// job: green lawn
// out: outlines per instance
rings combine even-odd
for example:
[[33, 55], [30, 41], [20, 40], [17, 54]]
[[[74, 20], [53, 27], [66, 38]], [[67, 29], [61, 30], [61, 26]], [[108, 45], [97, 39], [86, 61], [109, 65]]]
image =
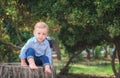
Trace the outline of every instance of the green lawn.
[[110, 64], [108, 65], [92, 65], [78, 64], [73, 64], [73, 66], [72, 64], [69, 72], [72, 73], [78, 73], [91, 74], [99, 74], [97, 75], [103, 74], [101, 75], [105, 74], [104, 75], [106, 74], [113, 75], [113, 73], [112, 68]]
[[[95, 75], [93, 74], [98, 75], [113, 75], [112, 67], [110, 62], [102, 61], [96, 61], [92, 62], [83, 62], [72, 64], [71, 64], [69, 73], [81, 74], [85, 74], [88, 75], [90, 74]], [[56, 63], [58, 73], [59, 71], [59, 70], [61, 67], [62, 69], [63, 63]], [[118, 65], [117, 63], [116, 65]]]

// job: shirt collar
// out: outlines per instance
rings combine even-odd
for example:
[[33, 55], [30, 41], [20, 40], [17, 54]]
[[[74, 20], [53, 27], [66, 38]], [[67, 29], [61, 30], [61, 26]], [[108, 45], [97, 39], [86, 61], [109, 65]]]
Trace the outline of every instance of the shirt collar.
[[[34, 39], [34, 43], [39, 43], [36, 37]], [[45, 44], [45, 39], [44, 41], [40, 44]]]

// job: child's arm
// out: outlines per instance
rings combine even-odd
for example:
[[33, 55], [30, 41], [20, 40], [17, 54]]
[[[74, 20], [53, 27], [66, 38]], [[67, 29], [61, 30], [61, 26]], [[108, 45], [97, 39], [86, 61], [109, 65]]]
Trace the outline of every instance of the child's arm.
[[48, 46], [46, 50], [46, 55], [48, 58], [51, 66], [52, 64], [52, 54], [50, 46]]
[[29, 47], [30, 47], [31, 43], [31, 41], [29, 39], [22, 48], [20, 52], [19, 57], [21, 60], [21, 66], [28, 66], [25, 59], [26, 57], [26, 52]]
[[25, 59], [21, 59], [21, 66], [28, 66], [26, 63]]

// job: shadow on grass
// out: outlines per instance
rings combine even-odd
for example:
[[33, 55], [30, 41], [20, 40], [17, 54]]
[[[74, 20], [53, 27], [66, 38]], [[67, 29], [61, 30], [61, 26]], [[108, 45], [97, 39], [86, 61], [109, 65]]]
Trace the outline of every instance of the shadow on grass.
[[108, 75], [104, 76], [98, 76], [96, 75], [92, 76], [94, 75], [90, 75], [78, 74], [69, 74], [65, 75], [57, 75], [57, 77], [55, 78], [116, 78], [112, 76], [106, 76]]

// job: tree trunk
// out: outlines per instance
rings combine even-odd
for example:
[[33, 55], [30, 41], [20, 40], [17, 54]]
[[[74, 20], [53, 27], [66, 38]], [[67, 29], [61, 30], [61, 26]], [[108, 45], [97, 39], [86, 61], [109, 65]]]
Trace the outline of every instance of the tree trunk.
[[115, 63], [116, 53], [116, 48], [114, 52], [113, 52], [111, 64], [112, 64], [112, 69], [114, 73], [115, 77], [117, 74], [117, 72], [115, 67]]
[[82, 51], [77, 51], [79, 52], [75, 52], [70, 58], [66, 64], [61, 70], [59, 74], [64, 75], [64, 74], [68, 74], [69, 68], [69, 66], [74, 58], [78, 56]]
[[0, 64], [0, 78], [55, 78], [55, 73], [53, 72], [50, 76], [49, 74], [45, 74], [43, 69], [45, 68], [41, 67], [38, 67], [38, 70], [32, 70], [28, 67], [20, 67], [22, 66], [18, 63], [3, 63], [5, 64]]
[[53, 47], [52, 45], [53, 51], [55, 51], [57, 55], [57, 59], [60, 60], [61, 60], [61, 56], [60, 49], [58, 42], [55, 40], [53, 40]]
[[[120, 41], [120, 37], [118, 37], [114, 39], [114, 43], [116, 48], [115, 53], [113, 55], [112, 62], [112, 66], [114, 74], [116, 77], [116, 78], [120, 78]], [[117, 53], [119, 64], [119, 68], [117, 69], [116, 70], [115, 63], [115, 59]]]
[[108, 56], [107, 45], [106, 43], [104, 46], [105, 53], [104, 57], [107, 58]]
[[87, 59], [90, 60], [90, 52], [87, 48], [86, 50], [87, 54]]

